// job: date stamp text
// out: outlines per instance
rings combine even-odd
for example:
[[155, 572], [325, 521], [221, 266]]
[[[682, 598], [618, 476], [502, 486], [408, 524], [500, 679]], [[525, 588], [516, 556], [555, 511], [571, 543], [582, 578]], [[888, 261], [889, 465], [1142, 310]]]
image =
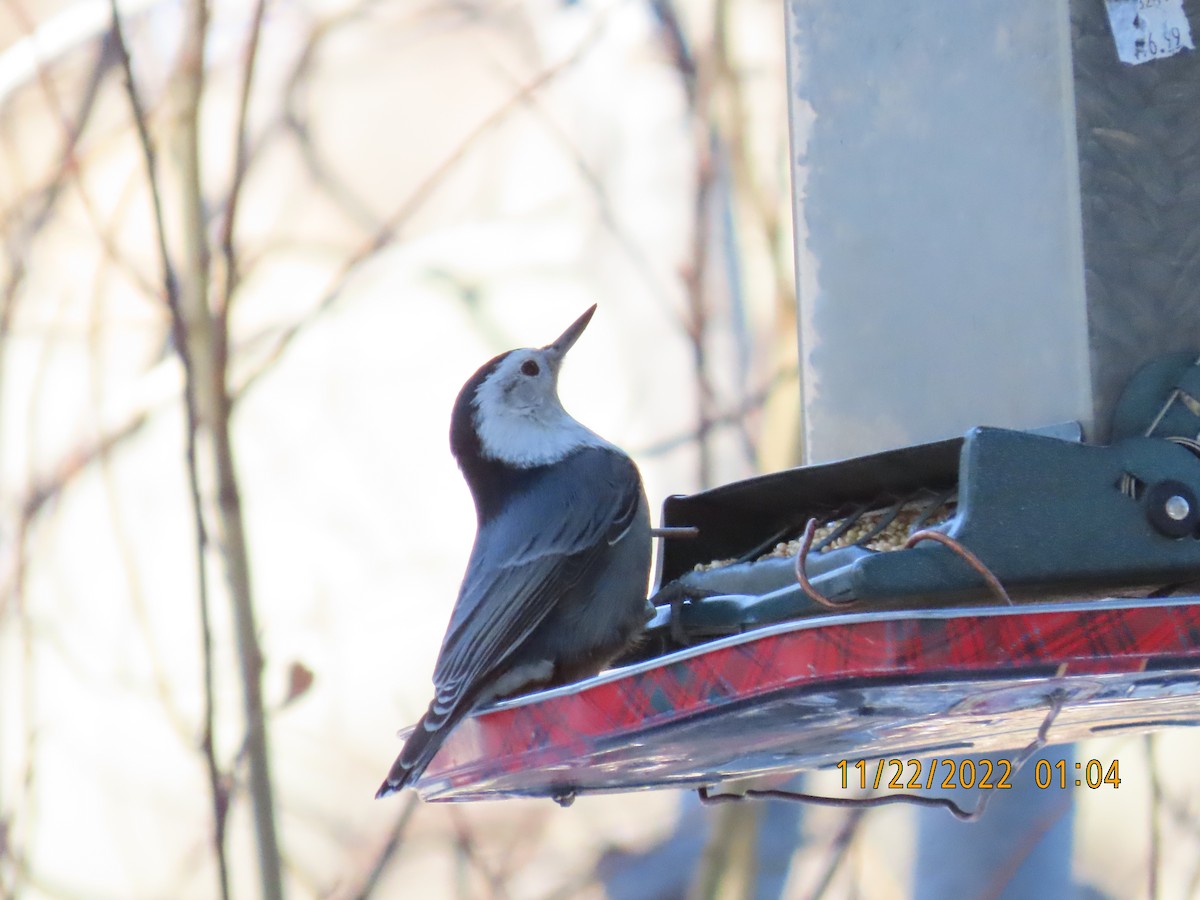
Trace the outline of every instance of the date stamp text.
[[[925, 758], [921, 759], [879, 758], [838, 761], [836, 767], [840, 774], [842, 789], [902, 790], [965, 789], [1000, 790], [1013, 788], [1016, 769], [1012, 760], [1002, 758], [960, 759]], [[1109, 762], [1093, 759], [1071, 763], [1065, 760], [1052, 761], [1041, 759], [1033, 766], [1033, 785], [1039, 789], [1066, 789], [1072, 786], [1095, 789], [1120, 787], [1119, 760]]]

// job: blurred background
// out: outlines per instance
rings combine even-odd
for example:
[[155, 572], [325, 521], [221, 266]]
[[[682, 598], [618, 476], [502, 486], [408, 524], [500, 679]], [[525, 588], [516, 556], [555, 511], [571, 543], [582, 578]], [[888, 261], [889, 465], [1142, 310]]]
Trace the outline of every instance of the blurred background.
[[[755, 843], [765, 834], [785, 848], [773, 895], [908, 897], [913, 841], [909, 811], [816, 811], [772, 825], [752, 806], [711, 815], [674, 792], [581, 799], [567, 811], [546, 801], [444, 806], [371, 796], [401, 744], [394, 734], [428, 703], [432, 666], [473, 536], [474, 511], [447, 447], [448, 412], [463, 381], [495, 352], [548, 342], [592, 302], [601, 308], [563, 373], [561, 396], [574, 415], [636, 457], [654, 509], [666, 498], [801, 460], [782, 7], [776, 0], [258, 0], [134, 0], [110, 2], [0, 0], [0, 888], [2, 898], [402, 897], [756, 896]], [[1121, 759], [1122, 788], [1077, 796], [1075, 872], [1107, 897], [1195, 893], [1199, 797], [1186, 734], [1085, 744], [1077, 758]], [[642, 855], [661, 845], [685, 846], [669, 878], [630, 877]]]

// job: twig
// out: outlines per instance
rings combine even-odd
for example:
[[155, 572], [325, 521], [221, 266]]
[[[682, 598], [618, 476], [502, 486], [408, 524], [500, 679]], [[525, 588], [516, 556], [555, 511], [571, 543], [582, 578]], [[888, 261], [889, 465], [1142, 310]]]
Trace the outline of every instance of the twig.
[[1059, 797], [1053, 808], [1029, 822], [1018, 835], [1014, 835], [1012, 843], [1015, 849], [1010, 852], [1005, 865], [997, 869], [989, 883], [981, 884], [977, 896], [979, 900], [1001, 900], [1008, 893], [1006, 890], [1021, 867], [1038, 846], [1046, 833], [1071, 807], [1071, 796], [1063, 794]]
[[[20, 288], [26, 277], [29, 254], [27, 248], [46, 225], [64, 192], [64, 186], [73, 179], [89, 213], [91, 209], [77, 169], [75, 153], [81, 136], [91, 118], [102, 78], [113, 63], [107, 40], [99, 53], [73, 121], [66, 115], [51, 77], [42, 64], [37, 65], [35, 72], [52, 113], [62, 126], [64, 136], [58, 164], [52, 177], [36, 195], [33, 209], [19, 225], [10, 221], [4, 221], [5, 241], [9, 264], [4, 284], [0, 291], [0, 374], [7, 370], [4, 362], [8, 345], [7, 339], [16, 310]], [[19, 5], [10, 5], [10, 10], [17, 15], [26, 34], [24, 40], [34, 40], [35, 24]]]
[[829, 857], [817, 884], [809, 896], [814, 900], [819, 900], [825, 896], [831, 885], [834, 878], [855, 838], [860, 824], [866, 813], [865, 809], [852, 809], [845, 818], [840, 829], [830, 845]]
[[355, 900], [368, 900], [377, 888], [379, 881], [401, 844], [404, 835], [412, 818], [420, 804], [417, 793], [410, 791], [403, 806], [384, 843], [368, 870], [362, 884], [347, 895]]
[[504, 900], [508, 895], [507, 887], [496, 873], [492, 872], [480, 853], [475, 835], [460, 812], [452, 806], [448, 811], [450, 820], [455, 830], [456, 846], [461, 852], [463, 861], [473, 867], [486, 881], [490, 890], [490, 896]]
[[[1153, 752], [1153, 747], [1147, 742], [1147, 753], [1151, 755], [1149, 766], [1152, 778], [1151, 787], [1152, 793], [1156, 784], [1159, 790], [1158, 797], [1161, 812], [1166, 812], [1172, 825], [1183, 830], [1194, 840], [1200, 839], [1200, 823], [1193, 808], [1192, 798], [1179, 796], [1177, 792], [1163, 791], [1160, 770]], [[1200, 896], [1200, 861], [1192, 869], [1187, 880], [1187, 888], [1181, 895], [1191, 897]], [[1163, 827], [1160, 813], [1158, 829], [1160, 849], [1162, 844], [1161, 838]]]
[[[538, 806], [514, 823], [514, 827], [505, 833], [495, 835], [497, 874], [507, 884], [531, 864], [536, 865], [534, 858], [545, 843], [545, 834], [559, 818], [543, 806]], [[597, 871], [594, 865], [577, 874], [594, 880]], [[547, 896], [541, 900], [550, 900]]]
[[[767, 371], [779, 370], [788, 372], [789, 379], [772, 380], [772, 388], [763, 405], [777, 414], [768, 418], [783, 420], [775, 434], [761, 436], [755, 450], [760, 457], [765, 453], [774, 467], [797, 464], [802, 456], [799, 385], [800, 371], [797, 365], [797, 317], [792, 248], [787, 238], [786, 213], [781, 211], [780, 197], [787, 194], [787, 182], [766, 185], [751, 160], [746, 137], [756, 129], [745, 100], [744, 79], [734, 58], [728, 39], [733, 27], [732, 18], [737, 5], [727, 0], [717, 0], [714, 9], [714, 60], [715, 76], [724, 102], [718, 105], [718, 112], [723, 112], [721, 129], [735, 197], [749, 207], [760, 234], [774, 290], [774, 323], [768, 334], [768, 347], [758, 355], [767, 362]], [[786, 110], [778, 109], [779, 122], [786, 120]], [[785, 148], [783, 158], [787, 158], [790, 152]]]
[[257, 0], [253, 14], [246, 48], [235, 129], [235, 153], [232, 183], [229, 190], [220, 231], [220, 244], [224, 266], [224, 290], [218, 299], [217, 324], [216, 332], [221, 343], [220, 354], [222, 361], [226, 361], [228, 354], [228, 313], [240, 276], [234, 238], [237, 209], [248, 166], [247, 114], [266, 4], [266, 0]]
[[[108, 506], [110, 530], [124, 577], [126, 593], [149, 658], [153, 684], [160, 703], [169, 721], [185, 745], [191, 746], [194, 736], [191, 725], [172, 697], [167, 673], [160, 647], [153, 637], [149, 613], [133, 546], [123, 514], [121, 494], [112, 462], [112, 455], [104, 443], [97, 448], [100, 478]], [[96, 270], [91, 293], [92, 299], [88, 322], [90, 383], [92, 387], [92, 409], [101, 410], [105, 408], [104, 371], [106, 360], [101, 337], [103, 330], [103, 296], [102, 285], [109, 267], [101, 261]], [[70, 481], [72, 476], [68, 475], [59, 483], [64, 484]]]
[[660, 456], [699, 440], [714, 432], [718, 427], [743, 424], [747, 416], [759, 412], [771, 393], [782, 383], [797, 376], [796, 370], [794, 366], [775, 372], [764, 387], [755, 392], [744, 397], [739, 405], [729, 410], [711, 413], [707, 421], [699, 426], [684, 433], [664, 438], [634, 451], [636, 457]]
[[261, 895], [266, 900], [282, 900], [282, 864], [277, 837], [266, 718], [262, 694], [262, 659], [252, 593], [249, 556], [230, 429], [231, 404], [227, 388], [225, 320], [219, 313], [214, 316], [209, 307], [210, 255], [203, 204], [198, 125], [200, 102], [204, 86], [204, 55], [208, 13], [206, 0], [190, 0], [187, 28], [180, 56], [182, 91], [179, 128], [183, 205], [184, 246], [189, 276], [181, 282], [180, 300], [193, 366], [189, 390], [195, 395], [199, 427], [208, 433], [207, 462], [214, 479], [215, 510], [214, 524], [232, 610], [242, 693], [247, 748], [247, 784], [257, 845]]
[[[31, 533], [30, 520], [23, 515], [17, 525], [13, 550], [12, 596], [19, 627], [21, 659], [20, 702], [24, 729], [22, 763], [18, 790], [27, 804], [35, 793], [36, 765], [39, 734], [37, 708], [39, 668], [34, 657], [35, 625], [26, 602], [26, 581]], [[42, 405], [35, 402], [28, 407], [28, 421], [24, 430], [27, 446], [25, 455], [31, 468], [38, 456], [36, 442], [38, 412]], [[41, 394], [49, 363], [50, 348], [47, 341], [39, 347], [30, 393], [35, 399]], [[23, 848], [16, 847], [9, 851], [14, 864], [12, 893], [15, 897], [22, 893], [21, 884], [29, 879], [28, 862]], [[61, 297], [55, 313], [56, 320], [62, 315], [63, 304]]]
[[[683, 274], [687, 310], [684, 322], [684, 331], [690, 343], [696, 388], [697, 442], [697, 482], [702, 489], [711, 486], [713, 470], [712, 454], [709, 437], [712, 426], [712, 409], [714, 394], [708, 372], [707, 337], [708, 315], [705, 303], [705, 274], [708, 258], [710, 199], [713, 183], [712, 135], [702, 121], [692, 127], [697, 133], [695, 144], [699, 160], [693, 204], [693, 233], [691, 257]], [[704, 84], [704, 79], [698, 79], [698, 87]], [[696, 111], [693, 115], [700, 117], [703, 113]]]
[[[617, 242], [652, 294], [658, 298], [665, 308], [669, 308], [670, 294], [641, 248], [622, 226], [618, 220], [602, 180], [556, 120], [533, 95], [526, 94], [525, 102], [530, 111], [536, 114], [548, 133], [556, 140], [571, 159], [582, 180], [595, 199], [602, 222]], [[710, 414], [706, 417], [702, 416], [698, 428], [677, 444], [671, 444], [670, 449], [684, 443], [707, 446], [708, 437], [717, 425], [732, 425], [736, 427], [751, 461], [756, 457], [756, 449], [745, 421], [745, 412], [761, 406], [762, 400], [756, 402], [745, 396], [739, 405], [743, 413]], [[714, 402], [711, 385], [705, 382], [700, 386], [708, 392], [707, 406], [712, 406]], [[514, 80], [507, 72], [500, 69], [510, 80]]]
[[[617, 242], [642, 279], [649, 291], [657, 297], [665, 309], [670, 307], [671, 296], [668, 286], [663, 283], [643, 248], [629, 234], [618, 220], [602, 178], [588, 162], [571, 138], [535, 95], [526, 93], [522, 99], [529, 110], [536, 115], [548, 134], [555, 139], [570, 158], [583, 182], [595, 200], [601, 221]], [[506, 70], [499, 66], [501, 72], [510, 83], [516, 84], [517, 80]]]
[[360, 5], [347, 7], [316, 23], [309, 33], [285, 82], [280, 120], [283, 131], [295, 135], [301, 159], [313, 181], [341, 210], [352, 221], [369, 231], [377, 228], [377, 218], [369, 206], [349, 186], [339, 179], [334, 169], [325, 162], [311, 138], [307, 117], [303, 114], [299, 97], [302, 87], [306, 85], [320, 43], [337, 29], [356, 20], [364, 11], [364, 6]]
[[185, 381], [184, 395], [186, 419], [186, 465], [195, 538], [204, 692], [203, 724], [200, 742], [208, 776], [213, 819], [213, 847], [217, 862], [220, 896], [225, 900], [230, 898], [225, 841], [225, 826], [229, 800], [227, 782], [220, 770], [215, 753], [214, 668], [209, 589], [205, 556], [209, 541], [204, 515], [197, 454], [197, 433], [199, 418], [194, 391], [190, 387], [195, 381], [185, 319], [181, 307], [177, 280], [166, 243], [166, 228], [158, 179], [154, 146], [148, 133], [147, 120], [135, 82], [117, 1], [110, 0], [113, 33], [125, 78], [126, 91], [143, 156], [155, 222], [155, 230], [166, 299], [169, 307], [174, 346], [184, 371]]
[[1149, 808], [1149, 857], [1147, 866], [1148, 870], [1148, 897], [1152, 900], [1159, 898], [1159, 873], [1161, 865], [1161, 811], [1163, 793], [1154, 752], [1155, 742], [1153, 734], [1147, 734], [1144, 738], [1150, 789]]
[[[101, 39], [97, 55], [77, 105], [78, 110], [73, 117], [67, 114], [54, 78], [44, 61], [38, 58], [33, 72], [52, 115], [60, 126], [63, 136], [57, 169], [38, 191], [41, 195], [24, 234], [18, 234], [15, 242], [17, 247], [27, 246], [48, 221], [66, 185], [71, 184], [75, 189], [84, 212], [93, 227], [107, 256], [119, 264], [123, 272], [148, 293], [153, 293], [151, 285], [130, 261], [121, 254], [111, 234], [100, 226], [100, 219], [85, 181], [81, 176], [81, 165], [77, 155], [80, 141], [95, 108], [100, 89], [108, 72], [119, 64], [111, 29]], [[21, 4], [9, 0], [8, 8], [20, 21], [25, 36], [22, 40], [39, 43], [44, 36]], [[11, 291], [24, 277], [26, 262], [23, 254], [18, 254], [11, 269], [10, 284], [6, 289]]]
[[709, 833], [687, 892], [688, 900], [715, 900], [724, 894], [735, 896], [753, 896], [755, 840], [761, 826], [761, 810], [749, 803], [720, 809], [710, 820]]
[[[696, 392], [696, 418], [697, 479], [702, 488], [711, 485], [713, 471], [713, 454], [710, 440], [716, 395], [711, 376], [708, 348], [709, 318], [707, 279], [715, 194], [718, 183], [722, 138], [714, 115], [717, 81], [711, 45], [698, 53], [688, 43], [673, 5], [669, 0], [652, 2], [652, 8], [663, 27], [664, 44], [686, 90], [696, 164], [692, 211], [692, 236], [690, 256], [681, 274], [685, 290], [685, 307], [682, 318], [682, 327], [690, 345]], [[740, 431], [752, 460], [755, 454], [752, 440], [744, 427]], [[720, 41], [719, 31], [725, 24], [719, 19], [713, 19], [714, 41]]]
[[403, 227], [425, 204], [441, 184], [482, 138], [493, 130], [524, 102], [526, 96], [542, 89], [585, 56], [599, 36], [599, 30], [593, 30], [568, 56], [548, 67], [522, 87], [472, 129], [460, 142], [425, 178], [394, 211], [372, 237], [346, 260], [310, 313], [282, 331], [271, 351], [242, 381], [232, 393], [236, 403], [282, 356], [295, 338], [309, 325], [332, 307], [359, 266], [393, 241]]

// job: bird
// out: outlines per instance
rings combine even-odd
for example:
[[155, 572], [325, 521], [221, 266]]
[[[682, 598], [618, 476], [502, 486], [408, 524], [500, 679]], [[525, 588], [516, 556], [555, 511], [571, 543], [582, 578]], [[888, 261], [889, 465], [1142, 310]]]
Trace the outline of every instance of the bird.
[[470, 491], [476, 511], [476, 537], [433, 673], [434, 697], [406, 741], [375, 797], [382, 798], [416, 782], [455, 726], [472, 711], [498, 699], [573, 682], [595, 674], [637, 642], [653, 612], [646, 599], [651, 555], [649, 510], [639, 470], [630, 456], [567, 414], [558, 396], [558, 377], [563, 361], [597, 311], [594, 304], [554, 341], [544, 347], [516, 349], [498, 355], [479, 368], [461, 388], [451, 412], [450, 447]]

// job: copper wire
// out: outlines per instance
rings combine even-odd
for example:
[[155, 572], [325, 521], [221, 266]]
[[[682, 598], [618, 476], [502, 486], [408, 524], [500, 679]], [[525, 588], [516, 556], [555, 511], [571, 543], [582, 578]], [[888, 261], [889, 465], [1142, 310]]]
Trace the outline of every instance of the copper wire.
[[1009, 606], [1014, 605], [1013, 601], [999, 580], [973, 552], [968, 549], [958, 541], [943, 532], [929, 529], [914, 532], [905, 543], [905, 549], [911, 548], [922, 541], [931, 540], [943, 544], [956, 553], [983, 577], [988, 586], [997, 597]]
[[845, 609], [856, 604], [858, 600], [836, 601], [826, 596], [814, 587], [808, 577], [806, 570], [806, 560], [812, 545], [817, 525], [816, 518], [810, 518], [803, 533], [802, 542], [794, 561], [794, 568], [796, 579], [807, 596], [815, 602], [830, 609]]

